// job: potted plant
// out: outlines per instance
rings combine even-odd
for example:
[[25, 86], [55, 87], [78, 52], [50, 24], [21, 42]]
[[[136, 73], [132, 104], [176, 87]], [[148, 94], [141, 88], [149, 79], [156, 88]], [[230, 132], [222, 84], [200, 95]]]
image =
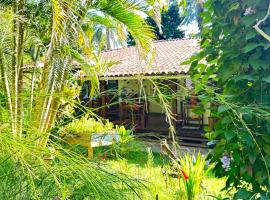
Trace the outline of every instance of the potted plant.
[[72, 122], [61, 128], [59, 132], [61, 137], [69, 144], [74, 144], [81, 145], [88, 148], [88, 156], [92, 155], [93, 150], [91, 146], [91, 135], [95, 133], [96, 134], [102, 134], [111, 132], [113, 129], [113, 124], [110, 122], [106, 121], [106, 123], [103, 123], [92, 118], [88, 118], [88, 116], [84, 117], [80, 119], [73, 120]]

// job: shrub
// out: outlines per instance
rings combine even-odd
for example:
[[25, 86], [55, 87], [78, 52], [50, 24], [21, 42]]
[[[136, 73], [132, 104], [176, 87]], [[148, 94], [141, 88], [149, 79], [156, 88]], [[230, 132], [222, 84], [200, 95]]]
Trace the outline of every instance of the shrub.
[[141, 147], [138, 141], [136, 141], [134, 136], [132, 130], [128, 130], [123, 126], [116, 126], [116, 131], [119, 135], [120, 141], [119, 143], [115, 143], [112, 145], [112, 149], [117, 157], [120, 156], [122, 157], [126, 155], [131, 152], [139, 151], [141, 148]]
[[84, 117], [83, 117], [80, 119], [73, 120], [73, 121], [62, 128], [60, 130], [60, 136], [65, 137], [80, 137], [89, 135], [89, 136], [94, 133], [109, 133], [113, 131], [113, 124], [107, 120], [106, 123], [103, 123], [92, 118]]

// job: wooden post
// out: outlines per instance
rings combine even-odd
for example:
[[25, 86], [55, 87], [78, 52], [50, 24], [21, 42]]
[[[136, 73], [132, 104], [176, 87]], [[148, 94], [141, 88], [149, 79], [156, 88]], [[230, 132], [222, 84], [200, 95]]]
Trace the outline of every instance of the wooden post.
[[120, 109], [120, 113], [118, 114], [120, 114], [119, 118], [120, 120], [120, 124], [124, 123], [123, 122], [123, 103], [121, 99], [121, 102], [119, 104]]
[[106, 110], [106, 102], [105, 87], [105, 81], [100, 81], [100, 88], [102, 96], [101, 97], [101, 117], [105, 118]]
[[146, 105], [147, 105], [144, 101], [143, 103], [142, 111], [141, 115], [142, 113], [141, 120], [141, 128], [144, 129], [145, 129], [146, 123]]
[[[173, 120], [173, 125], [176, 131], [177, 125], [177, 99], [176, 97], [172, 99], [172, 112], [175, 118], [175, 120]], [[175, 83], [174, 82], [171, 86], [171, 87], [174, 93], [175, 92], [176, 94], [177, 90], [177, 84]]]

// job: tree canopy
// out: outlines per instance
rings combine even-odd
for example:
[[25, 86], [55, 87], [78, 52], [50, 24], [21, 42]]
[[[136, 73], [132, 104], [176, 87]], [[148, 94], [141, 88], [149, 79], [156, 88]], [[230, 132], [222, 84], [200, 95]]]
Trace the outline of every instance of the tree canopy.
[[[146, 19], [147, 24], [152, 28], [155, 35], [155, 39], [158, 40], [175, 39], [179, 38], [183, 38], [185, 34], [179, 28], [184, 18], [185, 17], [180, 15], [179, 4], [178, 6], [177, 2], [173, 1], [169, 6], [168, 10], [163, 9], [161, 13], [161, 21], [160, 25], [157, 25], [156, 20], [155, 20], [150, 16], [149, 15]], [[129, 33], [127, 41], [128, 45], [132, 46], [135, 45], [135, 42], [130, 34]]]

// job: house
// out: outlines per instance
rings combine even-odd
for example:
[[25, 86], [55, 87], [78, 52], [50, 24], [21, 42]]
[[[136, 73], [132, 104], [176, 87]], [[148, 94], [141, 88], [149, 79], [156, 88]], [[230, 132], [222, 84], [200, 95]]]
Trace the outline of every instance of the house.
[[[138, 48], [134, 47], [128, 47], [112, 50], [101, 52], [102, 59], [118, 62], [103, 73], [100, 79], [101, 96], [88, 101], [89, 106], [95, 108], [100, 108], [98, 114], [107, 119], [109, 119], [117, 124], [123, 124], [128, 125], [141, 132], [168, 132], [169, 127], [173, 127], [183, 140], [198, 141], [202, 140], [203, 127], [208, 124], [209, 111], [202, 114], [193, 114], [192, 109], [199, 103], [194, 97], [190, 97], [191, 92], [184, 88], [189, 88], [192, 92], [192, 83], [189, 79], [188, 73], [190, 66], [180, 64], [199, 51], [199, 47], [198, 40], [194, 39], [174, 39], [176, 40], [158, 41], [154, 42], [154, 54], [147, 63], [140, 55]], [[164, 92], [169, 94], [165, 94], [164, 99], [159, 95], [163, 87]], [[167, 118], [169, 114], [172, 118]], [[164, 101], [167, 106], [164, 107]]]

